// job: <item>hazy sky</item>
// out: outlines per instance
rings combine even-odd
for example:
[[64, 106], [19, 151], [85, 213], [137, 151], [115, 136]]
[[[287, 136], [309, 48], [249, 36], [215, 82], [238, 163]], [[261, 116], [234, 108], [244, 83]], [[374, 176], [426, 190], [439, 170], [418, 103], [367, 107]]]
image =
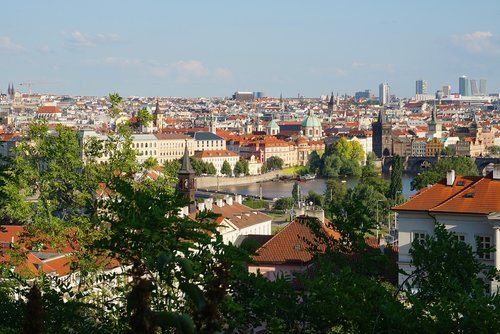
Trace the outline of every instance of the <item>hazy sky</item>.
[[353, 94], [357, 91], [370, 89], [378, 96], [378, 83], [388, 82], [394, 94], [408, 98], [415, 93], [415, 79], [426, 79], [431, 93], [450, 83], [453, 91], [458, 91], [458, 76], [463, 75], [477, 79], [488, 79], [488, 93], [500, 93], [500, 1], [424, 0], [373, 0], [329, 1], [259, 0], [245, 1], [201, 0], [155, 1], [99, 0], [70, 1], [10, 0], [1, 3], [0, 36], [0, 90], [5, 92], [10, 81], [23, 92], [29, 89], [20, 82], [33, 81], [32, 92], [84, 95], [106, 95], [111, 92], [117, 92], [124, 96], [229, 96], [235, 91], [262, 91], [268, 96], [294, 97], [298, 95], [316, 97], [334, 92]]

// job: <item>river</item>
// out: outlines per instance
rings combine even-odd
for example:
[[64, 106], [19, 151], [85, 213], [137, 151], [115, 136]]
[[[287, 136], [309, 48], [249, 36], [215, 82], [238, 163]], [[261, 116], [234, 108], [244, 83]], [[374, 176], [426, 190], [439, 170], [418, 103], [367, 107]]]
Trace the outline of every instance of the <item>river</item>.
[[[260, 187], [262, 187], [262, 195], [266, 197], [276, 198], [289, 197], [291, 196], [293, 186], [296, 181], [269, 181], [267, 182], [239, 185], [220, 186], [219, 191], [226, 191], [230, 193], [236, 193], [244, 195], [248, 195], [259, 196], [260, 192]], [[301, 187], [301, 191], [305, 194], [311, 191], [321, 194], [324, 194], [326, 189], [326, 179], [319, 178], [317, 179], [311, 180], [299, 183]], [[410, 184], [414, 176], [413, 175], [403, 174], [403, 195], [407, 198], [416, 192], [411, 190]], [[340, 180], [345, 180], [348, 188], [354, 188], [359, 182], [358, 178], [351, 177], [342, 179]], [[384, 175], [381, 177], [385, 179], [390, 179], [390, 175]]]

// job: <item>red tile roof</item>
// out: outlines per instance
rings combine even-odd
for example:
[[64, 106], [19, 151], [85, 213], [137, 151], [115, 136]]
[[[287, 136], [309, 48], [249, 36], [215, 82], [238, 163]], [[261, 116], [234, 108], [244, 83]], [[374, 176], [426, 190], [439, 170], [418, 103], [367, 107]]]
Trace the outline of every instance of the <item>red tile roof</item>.
[[238, 154], [228, 150], [205, 150], [203, 151], [196, 151], [194, 155], [195, 157], [200, 158], [222, 157], [238, 157]]
[[298, 217], [256, 251], [256, 255], [252, 259], [259, 264], [305, 264], [309, 262], [313, 259], [313, 253], [310, 249], [309, 243], [318, 245], [318, 249], [323, 252], [327, 246], [319, 240], [307, 225], [308, 221], [314, 224], [321, 224], [320, 231], [326, 235], [331, 236], [336, 239], [341, 237], [338, 233], [328, 229], [316, 219], [311, 219], [307, 217]]
[[61, 113], [61, 109], [59, 107], [55, 106], [40, 106], [38, 109], [38, 113]]
[[487, 177], [469, 176], [457, 176], [452, 186], [446, 186], [446, 179], [441, 180], [440, 182], [429, 188], [425, 188], [412, 197], [409, 201], [393, 208], [394, 211], [425, 211], [438, 213], [484, 214], [489, 214], [495, 212], [500, 212], [500, 202], [497, 197], [500, 192], [500, 180], [493, 179], [491, 172]]

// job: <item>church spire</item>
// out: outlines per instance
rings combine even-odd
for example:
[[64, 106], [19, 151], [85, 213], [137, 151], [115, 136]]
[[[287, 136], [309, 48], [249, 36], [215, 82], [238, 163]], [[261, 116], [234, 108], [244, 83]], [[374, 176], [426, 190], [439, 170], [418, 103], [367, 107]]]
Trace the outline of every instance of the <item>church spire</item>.
[[154, 114], [155, 112], [155, 114], [159, 114], [160, 112], [159, 100], [157, 98], [156, 103]]
[[437, 122], [437, 112], [436, 103], [433, 104], [432, 116], [432, 120], [434, 123]]
[[188, 208], [189, 213], [193, 213], [196, 209], [195, 196], [195, 172], [191, 165], [189, 157], [188, 141], [186, 139], [185, 144], [185, 149], [180, 170], [178, 172], [178, 177], [179, 181], [178, 186], [178, 191], [189, 201]]
[[193, 173], [194, 175], [194, 171], [191, 165], [189, 157], [189, 152], [187, 139], [185, 142], [185, 146], [184, 155], [183, 155], [181, 168], [179, 171], [179, 173], [189, 174]]

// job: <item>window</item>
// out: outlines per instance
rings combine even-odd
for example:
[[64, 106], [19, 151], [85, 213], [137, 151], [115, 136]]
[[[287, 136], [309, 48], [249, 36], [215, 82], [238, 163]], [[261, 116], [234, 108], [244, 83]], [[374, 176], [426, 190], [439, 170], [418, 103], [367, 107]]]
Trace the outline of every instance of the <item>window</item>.
[[425, 241], [425, 238], [427, 234], [423, 232], [413, 232], [413, 240], [411, 241], [415, 242], [415, 241], [421, 244]]
[[[492, 246], [491, 237], [489, 236], [477, 236], [477, 243], [478, 251], [486, 249], [488, 249]], [[491, 259], [491, 253], [487, 252], [485, 252], [477, 255], [481, 259], [487, 260]]]
[[455, 236], [457, 240], [462, 242], [466, 242], [466, 238], [465, 234], [455, 234]]

